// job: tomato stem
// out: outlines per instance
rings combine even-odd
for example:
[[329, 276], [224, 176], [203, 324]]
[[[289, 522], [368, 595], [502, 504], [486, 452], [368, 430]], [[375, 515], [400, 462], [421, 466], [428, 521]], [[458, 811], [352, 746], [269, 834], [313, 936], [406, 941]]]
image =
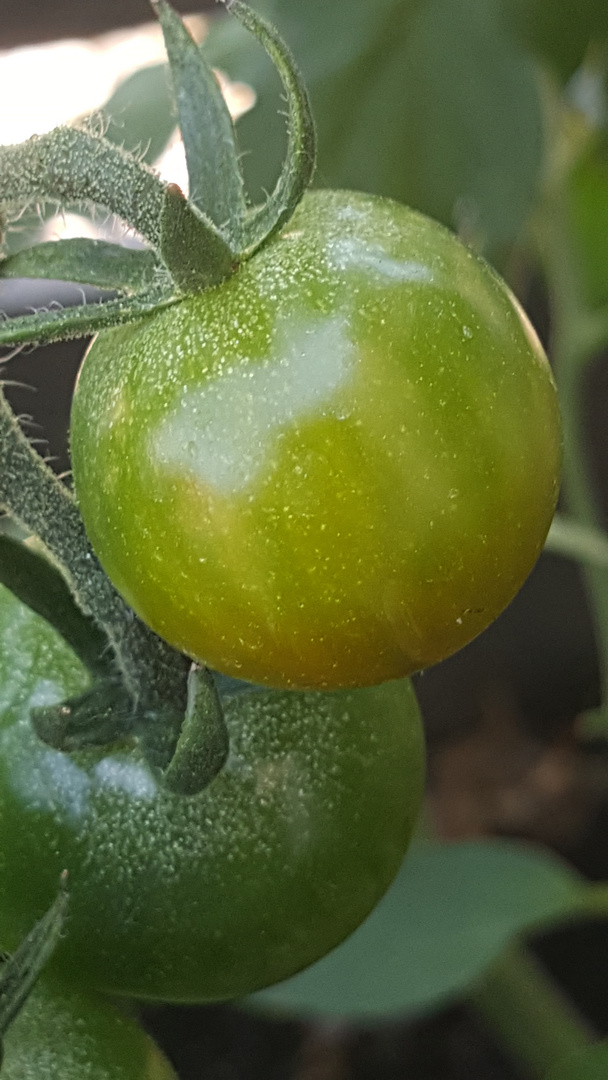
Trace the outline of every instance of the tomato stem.
[[[64, 204], [84, 202], [102, 207], [114, 213], [147, 240], [161, 257], [179, 288], [190, 290], [218, 283], [231, 271], [235, 262], [235, 253], [214, 224], [183, 197], [176, 202], [176, 185], [165, 185], [153, 171], [130, 154], [104, 139], [78, 129], [58, 128], [46, 135], [35, 136], [20, 145], [0, 147], [0, 207], [23, 206], [33, 199], [55, 199]], [[180, 241], [177, 245], [172, 237], [175, 230]], [[185, 232], [189, 237], [189, 244], [183, 241]]]
[[158, 250], [160, 243], [160, 222], [165, 196], [165, 185], [149, 167], [137, 161], [135, 157], [103, 139], [76, 128], [57, 128], [49, 133], [31, 138], [22, 144], [0, 147], [0, 207], [22, 206], [34, 199], [54, 199], [66, 204], [85, 201], [103, 207], [119, 216], [135, 229]]
[[[597, 531], [602, 530], [602, 517], [590, 473], [584, 434], [584, 404], [585, 382], [591, 360], [608, 342], [608, 308], [596, 310], [590, 308], [585, 297], [571, 230], [567, 201], [568, 169], [560, 169], [548, 184], [543, 205], [536, 224], [535, 238], [552, 300], [552, 356], [562, 415], [564, 446], [564, 493], [570, 521]], [[602, 705], [593, 725], [595, 730], [608, 730], [608, 567], [583, 561], [582, 569], [596, 634], [601, 682]], [[569, 169], [576, 163], [572, 159]]]
[[490, 968], [470, 994], [470, 1002], [518, 1059], [526, 1063], [532, 1075], [542, 1077], [569, 1054], [587, 1048], [596, 1038], [595, 1033], [579, 1014], [572, 1003], [560, 991], [528, 950], [521, 946], [512, 946]]
[[[79, 609], [92, 616], [109, 641], [115, 658], [116, 672], [132, 704], [129, 725], [124, 719], [125, 734], [132, 727], [137, 730], [149, 763], [165, 773], [179, 747], [180, 759], [165, 781], [170, 788], [175, 775], [178, 790], [183, 789], [182, 773], [189, 770], [189, 791], [205, 788], [224, 762], [227, 739], [222, 709], [210, 679], [200, 679], [196, 710], [187, 712], [189, 660], [160, 639], [133, 614], [108, 579], [91, 548], [76, 502], [63, 483], [48, 468], [26, 438], [4, 397], [0, 393], [0, 506], [39, 538], [63, 572]], [[84, 711], [72, 717], [76, 728], [68, 728], [67, 737], [76, 737], [79, 714], [83, 718], [80, 733], [84, 739], [88, 723], [93, 723], [89, 745], [99, 745], [99, 732], [93, 731], [96, 707], [100, 709], [100, 727], [103, 731], [103, 715], [109, 715], [112, 723], [119, 725], [127, 714], [123, 704], [112, 719], [113, 707], [119, 704], [108, 685], [97, 700], [84, 701]], [[192, 736], [192, 727], [197, 725], [207, 733], [196, 742]], [[206, 736], [211, 746], [206, 757], [201, 753], [201, 740]], [[112, 728], [107, 737], [114, 738], [118, 735]], [[192, 760], [188, 763], [189, 746]]]
[[36, 246], [11, 259], [0, 260], [0, 276], [30, 275], [95, 284], [135, 294], [99, 304], [86, 304], [65, 310], [51, 310], [5, 320], [0, 326], [0, 345], [51, 342], [88, 334], [133, 320], [176, 301], [180, 295], [211, 288], [236, 271], [241, 260], [249, 257], [290, 219], [312, 178], [315, 162], [315, 130], [306, 87], [288, 48], [271, 25], [238, 0], [225, 0], [227, 9], [258, 38], [275, 65], [286, 90], [289, 114], [287, 155], [277, 185], [263, 206], [247, 211], [231, 119], [212, 71], [178, 15], [165, 0], [151, 0], [165, 37], [192, 188], [192, 199], [186, 198], [175, 184], [166, 184], [142, 161], [109, 141], [80, 128], [60, 128], [17, 145], [0, 147], [0, 231], [4, 229], [6, 212], [13, 212], [36, 200], [58, 200], [61, 204], [82, 203], [103, 207], [119, 217], [151, 244], [153, 252], [126, 252], [119, 246], [80, 239]]

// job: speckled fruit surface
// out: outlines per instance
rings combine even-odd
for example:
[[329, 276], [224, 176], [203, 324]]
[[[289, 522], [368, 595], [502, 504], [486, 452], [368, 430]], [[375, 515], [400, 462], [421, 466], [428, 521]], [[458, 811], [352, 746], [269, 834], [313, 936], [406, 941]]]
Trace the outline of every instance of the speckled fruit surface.
[[501, 612], [523, 583], [541, 550], [555, 506], [560, 458], [560, 427], [554, 384], [541, 346], [520, 307], [493, 270], [441, 226], [391, 201], [351, 193], [319, 191], [307, 194], [285, 231], [221, 285], [131, 325], [101, 333], [85, 358], [74, 399], [71, 437], [75, 485], [88, 533], [107, 574], [142, 618], [171, 644], [226, 674], [277, 687], [328, 688], [375, 684], [435, 663], [473, 638]]

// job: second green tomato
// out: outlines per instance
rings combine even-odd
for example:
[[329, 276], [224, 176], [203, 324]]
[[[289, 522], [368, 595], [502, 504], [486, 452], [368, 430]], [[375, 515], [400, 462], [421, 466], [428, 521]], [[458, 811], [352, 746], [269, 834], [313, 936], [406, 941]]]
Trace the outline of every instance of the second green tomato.
[[69, 756], [39, 742], [30, 723], [30, 710], [82, 691], [88, 683], [83, 669], [55, 631], [4, 589], [0, 589], [0, 920], [3, 947], [14, 948], [53, 900], [61, 871], [69, 871], [70, 905], [66, 933], [51, 961], [51, 969], [70, 982], [113, 993], [173, 1001], [200, 1001], [236, 997], [283, 979], [327, 953], [359, 925], [392, 882], [405, 853], [420, 804], [425, 769], [420, 715], [408, 680], [366, 690], [318, 694], [248, 690], [223, 697], [231, 747], [227, 764], [204, 792], [191, 798], [172, 795], [162, 788], [135, 746]]

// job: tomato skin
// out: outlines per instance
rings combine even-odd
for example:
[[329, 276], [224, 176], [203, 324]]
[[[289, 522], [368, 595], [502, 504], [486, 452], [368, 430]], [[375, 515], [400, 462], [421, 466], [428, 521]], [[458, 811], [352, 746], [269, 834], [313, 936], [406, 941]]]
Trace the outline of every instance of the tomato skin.
[[390, 884], [403, 858], [421, 800], [424, 768], [421, 724], [413, 691], [407, 680], [369, 689], [328, 694], [246, 690], [223, 697], [232, 748], [226, 766], [202, 794], [188, 799], [162, 791], [137, 749], [128, 746], [67, 756], [37, 741], [28, 718], [31, 707], [60, 700], [86, 688], [86, 674], [54, 631], [4, 589], [0, 589], [0, 925], [5, 946], [13, 949], [53, 899], [61, 870], [69, 872], [70, 904], [66, 934], [51, 960], [51, 969], [66, 981], [109, 992], [170, 1001], [199, 1001], [235, 997], [284, 978], [329, 951], [361, 922]]
[[100, 333], [85, 358], [74, 397], [71, 439], [75, 485], [88, 534], [107, 573], [138, 614], [173, 646], [227, 674], [275, 687], [328, 688], [377, 684], [435, 663], [455, 651], [484, 629], [512, 599], [538, 558], [554, 511], [560, 460], [560, 427], [554, 384], [541, 344], [498, 275], [443, 227], [391, 201], [351, 193], [318, 191], [307, 194], [286, 230], [222, 285], [134, 324]]
[[4, 1056], [1, 1073], [3, 1080], [177, 1080], [176, 1074], [155, 1044], [133, 1021], [106, 1001], [92, 994], [67, 988], [46, 977], [38, 982], [23, 1008], [9, 1029], [4, 1041]]

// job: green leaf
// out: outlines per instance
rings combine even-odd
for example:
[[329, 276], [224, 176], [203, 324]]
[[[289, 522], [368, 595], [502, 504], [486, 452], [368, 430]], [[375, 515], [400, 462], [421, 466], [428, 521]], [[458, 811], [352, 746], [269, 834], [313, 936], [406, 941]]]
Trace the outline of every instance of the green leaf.
[[[309, 89], [318, 135], [317, 184], [327, 187], [353, 188], [393, 197], [468, 233], [492, 254], [517, 236], [535, 200], [542, 161], [542, 114], [535, 66], [527, 51], [505, 29], [499, 0], [379, 0], [371, 6], [367, 0], [309, 0], [304, 13], [299, 0], [259, 0], [255, 7], [268, 15], [291, 46]], [[238, 122], [246, 183], [254, 198], [270, 184], [283, 152], [283, 136], [276, 106], [276, 78], [242, 41], [235, 49], [235, 31], [219, 24], [204, 45], [212, 63], [252, 85], [258, 97], [256, 106]]]
[[[202, 43], [201, 49], [209, 64], [223, 71], [233, 79], [245, 82], [255, 90], [256, 102], [252, 110], [239, 119], [236, 126], [237, 141], [241, 155], [240, 159], [248, 200], [255, 205], [263, 203], [281, 170], [285, 154], [286, 140], [285, 118], [280, 111], [282, 86], [279, 77], [268, 56], [242, 25], [228, 15], [214, 20], [209, 33]], [[258, 3], [255, 8], [262, 11], [262, 4]]]
[[[341, 168], [359, 187], [368, 185], [367, 157], [358, 157], [358, 147], [368, 143], [380, 122], [383, 139], [376, 168], [382, 173], [385, 190], [477, 240], [478, 245], [492, 250], [515, 239], [536, 198], [542, 160], [542, 119], [536, 71], [527, 57], [503, 31], [498, 4], [492, 0], [430, 0], [413, 18], [402, 50], [387, 61], [382, 86], [379, 82], [374, 100], [363, 103], [355, 142], [343, 149]], [[391, 115], [396, 109], [398, 118], [395, 132], [391, 132]]]
[[248, 999], [255, 1006], [302, 1015], [371, 1019], [389, 1015], [414, 1013], [440, 1005], [447, 998], [465, 993], [516, 934], [564, 918], [579, 909], [585, 889], [578, 877], [555, 858], [539, 850], [512, 842], [487, 841], [442, 845], [419, 845], [410, 852], [393, 886], [364, 924], [338, 949], [296, 977]]
[[565, 82], [582, 62], [591, 42], [600, 43], [608, 39], [608, 6], [605, 0], [503, 0], [505, 15], [509, 23], [525, 44], [549, 63]]
[[545, 1080], [605, 1080], [608, 1075], [608, 1040], [591, 1046], [587, 1049], [570, 1056], [548, 1074]]
[[175, 302], [180, 298], [164, 290], [151, 290], [128, 297], [99, 303], [90, 303], [58, 310], [45, 310], [32, 315], [13, 317], [0, 322], [0, 346], [7, 345], [13, 346], [25, 343], [45, 343], [87, 336], [107, 327], [126, 323]]
[[141, 159], [152, 166], [166, 148], [176, 127], [176, 122], [172, 105], [167, 66], [163, 64], [154, 64], [136, 71], [121, 82], [101, 109], [105, 122], [105, 139], [136, 154]]
[[98, 240], [76, 238], [43, 243], [0, 261], [0, 278], [40, 278], [80, 282], [106, 289], [134, 292], [149, 288], [157, 278], [160, 265], [153, 252], [126, 248], [119, 245]]
[[187, 161], [191, 201], [227, 235], [237, 249], [241, 246], [242, 227], [246, 206], [231, 117], [214, 74], [180, 17], [165, 0], [150, 0], [162, 27], [169, 62], [178, 115]]

